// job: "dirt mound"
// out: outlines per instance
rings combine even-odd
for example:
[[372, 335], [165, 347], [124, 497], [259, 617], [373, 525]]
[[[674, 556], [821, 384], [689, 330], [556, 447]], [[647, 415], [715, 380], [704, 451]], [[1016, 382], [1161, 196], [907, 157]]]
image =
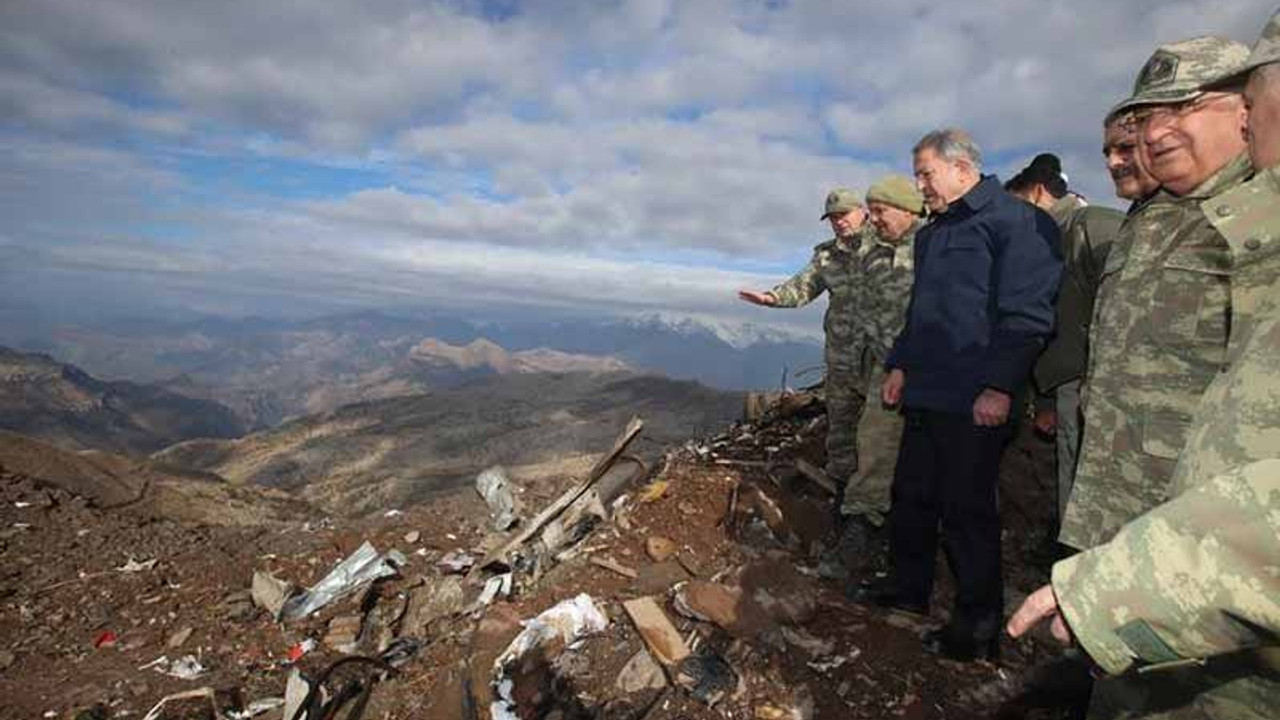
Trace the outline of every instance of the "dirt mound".
[[[363, 718], [489, 718], [495, 702], [509, 696], [515, 717], [688, 719], [717, 718], [1066, 718], [1064, 708], [1029, 708], [1007, 700], [1031, 665], [1052, 654], [1030, 641], [1007, 643], [1001, 663], [954, 664], [922, 653], [918, 635], [943, 620], [890, 613], [848, 603], [838, 584], [817, 578], [817, 556], [827, 530], [828, 494], [793, 468], [800, 456], [820, 466], [823, 425], [812, 404], [805, 413], [766, 420], [670, 450], [642, 481], [623, 487], [625, 500], [580, 502], [551, 522], [559, 534], [538, 533], [493, 568], [455, 575], [508, 540], [585, 474], [524, 486], [525, 524], [495, 534], [485, 502], [469, 487], [441, 493], [430, 503], [357, 519], [239, 528], [200, 527], [95, 509], [64, 492], [10, 476], [0, 477], [0, 566], [5, 568], [0, 591], [0, 696], [11, 699], [0, 715], [65, 717], [95, 705], [100, 718], [140, 717], [166, 694], [208, 686], [225, 714], [264, 698], [281, 697], [294, 670], [334, 691], [367, 696]], [[1015, 593], [1028, 591], [1045, 579], [1026, 559], [1050, 510], [1048, 445], [1024, 433], [1012, 449], [1005, 478], [1007, 577]], [[301, 619], [277, 623], [250, 599], [255, 571], [304, 587], [311, 587], [367, 540], [380, 552], [395, 548], [404, 556], [396, 572]], [[606, 624], [577, 638], [569, 621], [542, 614], [574, 598], [603, 613]], [[162, 717], [212, 717], [206, 699], [175, 703]], [[655, 664], [651, 641], [666, 623], [670, 665]], [[192, 681], [173, 677], [174, 661], [189, 656], [202, 670]], [[550, 633], [523, 652], [509, 652], [513, 642], [543, 627]], [[506, 595], [501, 572], [512, 572]], [[258, 717], [279, 720], [278, 708]]]

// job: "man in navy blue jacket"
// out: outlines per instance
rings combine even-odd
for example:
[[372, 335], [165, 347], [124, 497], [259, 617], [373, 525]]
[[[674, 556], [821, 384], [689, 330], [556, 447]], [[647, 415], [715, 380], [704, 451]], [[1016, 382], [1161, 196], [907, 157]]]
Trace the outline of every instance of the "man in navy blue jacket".
[[946, 129], [929, 133], [913, 148], [915, 178], [935, 219], [918, 233], [915, 246], [915, 280], [905, 326], [885, 362], [889, 371], [881, 392], [886, 405], [903, 407], [906, 421], [892, 492], [891, 547], [893, 571], [887, 583], [854, 591], [859, 599], [924, 613], [931, 596], [939, 527], [945, 535], [945, 549], [957, 586], [955, 605], [948, 625], [925, 636], [926, 647], [958, 660], [996, 654], [1003, 607], [997, 486], [1000, 455], [1011, 434], [1010, 413], [1032, 366], [1053, 329], [1055, 300], [1062, 269], [1059, 230], [1049, 215], [1007, 194], [994, 176], [981, 176], [981, 151], [964, 131]]

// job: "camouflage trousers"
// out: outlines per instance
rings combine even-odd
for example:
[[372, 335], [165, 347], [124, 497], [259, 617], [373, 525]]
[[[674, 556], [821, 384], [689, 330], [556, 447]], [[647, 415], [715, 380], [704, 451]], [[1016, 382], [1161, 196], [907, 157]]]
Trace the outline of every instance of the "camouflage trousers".
[[1058, 386], [1055, 390], [1055, 410], [1057, 418], [1057, 427], [1055, 432], [1058, 512], [1057, 517], [1060, 521], [1064, 517], [1072, 488], [1080, 445], [1081, 418], [1080, 401], [1081, 380], [1077, 379]]
[[1206, 667], [1197, 666], [1102, 678], [1095, 683], [1087, 718], [1093, 720], [1274, 720], [1280, 712], [1280, 672], [1263, 660], [1261, 652], [1244, 651], [1209, 659]]
[[826, 439], [827, 462], [826, 471], [837, 484], [843, 485], [858, 468], [859, 461], [856, 437], [858, 420], [865, 402], [866, 380], [861, 363], [828, 351], [824, 387], [828, 423]]
[[903, 431], [903, 417], [899, 408], [886, 408], [879, 397], [885, 374], [882, 363], [872, 362], [865, 391], [866, 399], [857, 425], [856, 436], [858, 466], [845, 487], [843, 502], [840, 511], [843, 516], [861, 516], [877, 528], [884, 524], [890, 505], [891, 490]]

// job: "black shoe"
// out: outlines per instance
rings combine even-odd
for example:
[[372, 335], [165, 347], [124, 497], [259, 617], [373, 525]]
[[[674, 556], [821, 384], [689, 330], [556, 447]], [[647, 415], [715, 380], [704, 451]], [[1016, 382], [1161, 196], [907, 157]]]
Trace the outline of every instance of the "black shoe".
[[926, 632], [921, 640], [926, 651], [952, 660], [967, 662], [981, 659], [996, 661], [999, 656], [1000, 626], [999, 617], [972, 622], [954, 620], [940, 628]]
[[900, 594], [894, 584], [886, 579], [874, 582], [851, 582], [846, 588], [846, 597], [852, 602], [924, 616], [928, 615], [928, 601], [919, 601], [907, 598]]

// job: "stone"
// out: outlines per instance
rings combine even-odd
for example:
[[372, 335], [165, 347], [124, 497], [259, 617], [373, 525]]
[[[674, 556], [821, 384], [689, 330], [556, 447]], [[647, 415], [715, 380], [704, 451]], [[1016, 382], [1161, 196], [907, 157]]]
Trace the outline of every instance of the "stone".
[[334, 650], [345, 653], [351, 653], [355, 650], [363, 624], [363, 617], [359, 615], [346, 615], [333, 618], [329, 623], [328, 630], [324, 638], [325, 645]]
[[188, 626], [181, 629], [174, 633], [168, 638], [167, 645], [170, 648], [178, 648], [184, 644], [190, 637], [193, 633], [193, 628]]
[[463, 611], [466, 605], [464, 589], [460, 578], [449, 576], [414, 589], [410, 595], [409, 604], [403, 625], [403, 634], [412, 637], [422, 638], [427, 636], [427, 628], [434, 621]]
[[742, 597], [741, 589], [709, 581], [693, 580], [682, 585], [677, 591], [673, 600], [673, 605], [677, 612], [696, 620], [713, 623], [725, 630], [737, 625]]
[[663, 562], [675, 555], [678, 550], [677, 544], [669, 538], [658, 536], [651, 536], [645, 539], [645, 550], [649, 557], [656, 562]]
[[404, 541], [409, 544], [416, 544], [421, 537], [421, 533], [416, 530], [408, 532], [404, 536]]
[[619, 673], [615, 681], [615, 686], [624, 693], [630, 694], [649, 689], [661, 689], [667, 685], [666, 675], [661, 667], [647, 650], [643, 648], [630, 658]]
[[640, 594], [649, 595], [664, 594], [674, 585], [689, 578], [689, 574], [677, 561], [669, 560], [665, 562], [642, 566], [638, 571], [638, 576], [632, 585]]
[[267, 571], [255, 571], [251, 585], [251, 596], [254, 604], [270, 613], [273, 619], [278, 619], [284, 604], [288, 597], [293, 594], [294, 586], [286, 581], [277, 578]]
[[0, 671], [6, 670], [16, 663], [16, 657], [14, 653], [8, 651], [0, 650]]

